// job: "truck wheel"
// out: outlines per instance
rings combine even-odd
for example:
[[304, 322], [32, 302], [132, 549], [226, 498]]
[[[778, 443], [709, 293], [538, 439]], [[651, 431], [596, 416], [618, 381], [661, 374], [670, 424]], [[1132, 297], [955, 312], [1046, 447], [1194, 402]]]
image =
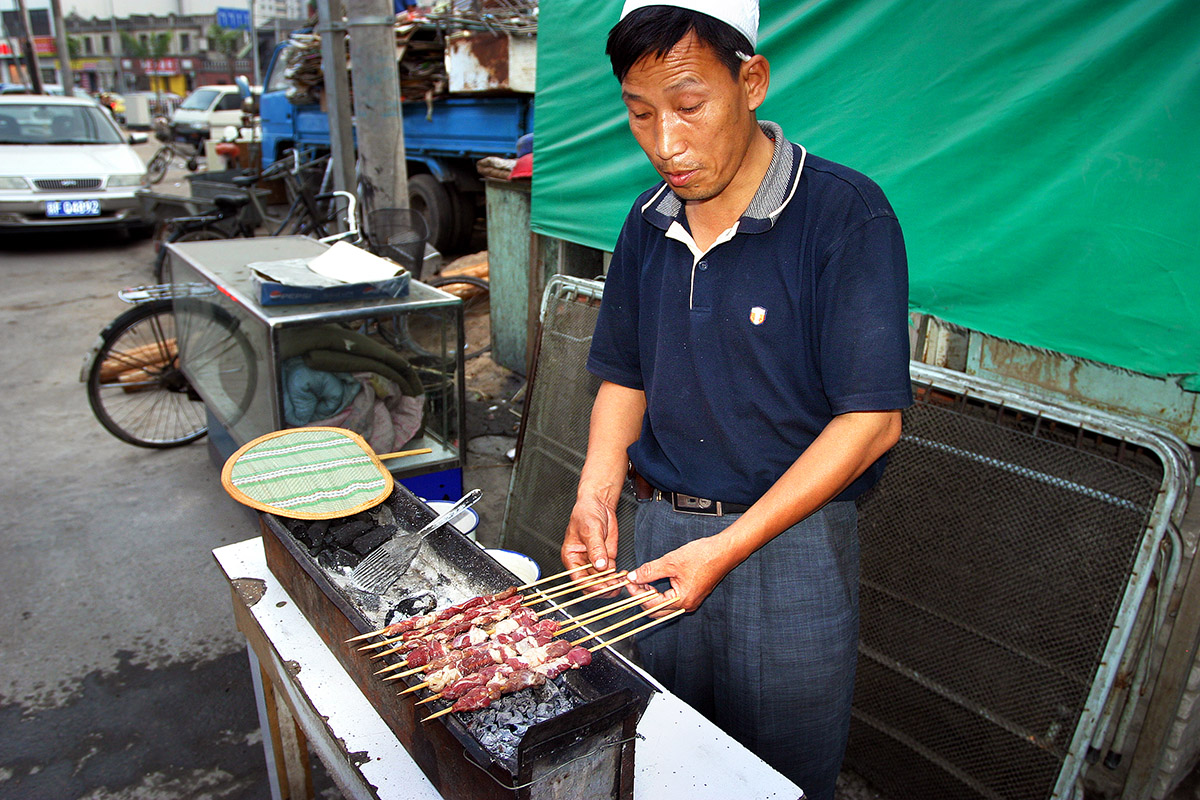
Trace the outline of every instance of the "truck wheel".
[[455, 206], [449, 194], [439, 181], [430, 174], [418, 174], [409, 179], [408, 184], [410, 208], [421, 213], [429, 229], [428, 241], [441, 253], [451, 252], [454, 246], [457, 232]]

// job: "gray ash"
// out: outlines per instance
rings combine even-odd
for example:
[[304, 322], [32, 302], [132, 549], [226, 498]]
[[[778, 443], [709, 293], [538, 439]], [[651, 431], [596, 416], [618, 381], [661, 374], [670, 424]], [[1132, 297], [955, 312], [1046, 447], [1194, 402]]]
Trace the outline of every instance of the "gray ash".
[[461, 713], [460, 717], [467, 728], [496, 760], [515, 774], [517, 770], [517, 749], [527, 730], [535, 724], [548, 720], [570, 710], [575, 705], [568, 695], [558, 687], [553, 680], [543, 685], [522, 690], [502, 697], [487, 708], [479, 711]]
[[421, 614], [462, 601], [476, 594], [467, 577], [450, 578], [456, 571], [428, 547], [422, 547], [407, 573], [382, 596], [362, 591], [350, 578], [350, 572], [360, 561], [404, 527], [404, 520], [428, 518], [429, 510], [419, 508], [419, 502], [407, 492], [394, 492], [380, 506], [346, 517], [319, 521], [278, 518], [280, 522], [303, 547], [332, 583], [345, 593], [372, 623], [381, 626], [412, 615]]

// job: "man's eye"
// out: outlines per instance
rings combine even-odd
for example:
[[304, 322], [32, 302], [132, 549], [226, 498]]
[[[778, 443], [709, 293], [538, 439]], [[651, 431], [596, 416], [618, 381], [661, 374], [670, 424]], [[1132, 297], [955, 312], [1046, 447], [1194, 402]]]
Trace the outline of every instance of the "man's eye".
[[629, 111], [630, 115], [635, 119], [640, 120], [644, 120], [648, 119], [652, 115], [648, 112], [637, 112]]
[[694, 113], [700, 109], [701, 104], [698, 104], [688, 107], [681, 108], [679, 112], [687, 114]]

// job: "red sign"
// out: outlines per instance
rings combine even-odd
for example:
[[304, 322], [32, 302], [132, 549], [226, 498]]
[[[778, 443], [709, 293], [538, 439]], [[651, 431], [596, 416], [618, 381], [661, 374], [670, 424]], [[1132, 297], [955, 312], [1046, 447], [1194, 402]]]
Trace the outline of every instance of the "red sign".
[[56, 53], [56, 46], [54, 37], [44, 36], [34, 36], [34, 44], [35, 50], [38, 55], [52, 55]]
[[147, 75], [167, 76], [179, 74], [179, 66], [178, 59], [174, 58], [161, 58], [157, 59], [140, 59], [139, 64], [143, 73]]

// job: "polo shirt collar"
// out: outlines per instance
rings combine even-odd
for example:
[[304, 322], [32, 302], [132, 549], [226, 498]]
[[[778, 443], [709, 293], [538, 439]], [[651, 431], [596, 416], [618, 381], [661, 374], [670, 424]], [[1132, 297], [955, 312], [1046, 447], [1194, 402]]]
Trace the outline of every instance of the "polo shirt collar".
[[[747, 209], [736, 225], [736, 231], [740, 233], [759, 233], [770, 230], [793, 196], [798, 185], [806, 156], [806, 149], [799, 145], [794, 145], [785, 138], [782, 128], [775, 122], [759, 121], [760, 128], [774, 143], [772, 158], [763, 179]], [[641, 209], [643, 216], [648, 222], [665, 231], [669, 229], [673, 222], [682, 221], [684, 204], [664, 181]]]

